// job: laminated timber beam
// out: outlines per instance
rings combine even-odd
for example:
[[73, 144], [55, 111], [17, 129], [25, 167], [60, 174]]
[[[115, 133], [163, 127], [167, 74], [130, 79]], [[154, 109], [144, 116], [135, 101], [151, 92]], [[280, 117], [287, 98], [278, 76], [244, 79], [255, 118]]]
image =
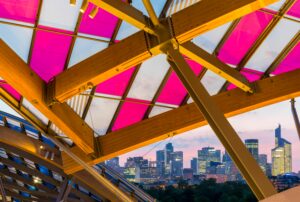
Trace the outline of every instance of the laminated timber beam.
[[203, 85], [199, 82], [197, 77], [187, 63], [179, 51], [173, 48], [172, 43], [166, 51], [166, 52], [169, 57], [168, 61], [172, 68], [183, 84], [192, 98], [199, 111], [207, 121], [210, 126], [220, 141], [243, 176], [249, 186], [258, 199], [260, 200], [276, 194], [276, 190], [260, 168], [258, 164], [247, 149], [238, 135], [224, 115], [208, 93]]
[[[77, 64], [67, 70], [56, 76], [54, 80], [47, 86], [47, 99], [49, 103], [57, 101], [63, 102], [69, 98], [110, 78], [126, 70], [139, 64], [155, 55], [162, 53], [163, 46], [171, 41], [181, 44], [186, 42], [199, 35], [212, 29], [250, 13], [277, 1], [278, 0], [203, 0], [187, 8], [172, 15], [172, 17], [162, 21], [170, 34], [163, 39], [159, 39], [142, 31], [140, 31], [125, 39], [113, 45]], [[159, 36], [160, 31], [157, 27], [156, 31]]]
[[47, 105], [44, 100], [45, 96], [44, 94], [46, 90], [46, 83], [8, 46], [4, 41], [0, 40], [0, 76], [13, 87], [25, 97], [35, 107], [65, 133], [69, 138], [73, 140], [76, 145], [82, 149], [86, 154], [90, 154], [94, 152], [94, 131], [65, 103], [57, 103], [50, 106]]
[[[207, 122], [199, 111], [194, 103], [191, 103], [178, 108], [153, 117], [119, 130], [97, 138], [97, 140], [101, 146], [102, 152], [99, 158], [93, 159], [83, 156], [83, 159], [91, 165], [99, 163], [109, 159], [168, 138], [196, 128], [207, 125]], [[266, 106], [300, 96], [300, 70], [296, 70], [291, 72], [257, 81], [252, 84], [255, 86], [255, 94], [247, 94], [239, 89], [235, 89], [212, 96], [213, 101], [220, 107], [220, 109], [227, 118], [257, 109]], [[64, 169], [66, 173], [73, 173], [83, 169], [81, 166], [63, 154]], [[75, 147], [71, 150], [80, 156], [80, 150]]]

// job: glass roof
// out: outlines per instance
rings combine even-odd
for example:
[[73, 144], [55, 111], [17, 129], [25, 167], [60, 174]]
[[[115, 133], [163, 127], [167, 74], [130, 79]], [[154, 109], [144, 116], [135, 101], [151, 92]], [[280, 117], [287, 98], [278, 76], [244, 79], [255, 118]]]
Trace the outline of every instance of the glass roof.
[[[20, 1], [12, 0], [0, 1], [0, 36], [45, 82], [49, 82], [55, 76], [83, 60], [138, 31], [135, 27], [100, 9], [95, 18], [91, 19], [87, 14], [95, 6], [90, 3], [85, 14], [79, 12], [82, 0], [77, 1], [76, 6], [70, 6], [69, 0], [26, 0]], [[158, 55], [122, 73], [99, 84], [95, 89], [83, 93], [71, 99], [67, 102], [94, 130], [96, 135], [104, 135], [109, 132], [125, 127], [145, 119], [173, 109], [192, 101], [176, 75], [170, 68], [165, 55]], [[194, 38], [192, 42], [234, 68], [238, 68], [249, 81], [259, 80], [272, 64], [295, 37], [299, 36], [300, 24], [300, 0], [296, 1], [288, 11], [282, 15], [280, 11], [285, 5], [284, 0], [245, 16], [233, 22], [228, 23]], [[235, 88], [233, 85], [225, 85], [225, 80], [186, 57], [188, 64], [211, 95], [216, 94], [225, 87], [229, 90]], [[279, 74], [299, 68], [300, 48], [299, 41], [270, 74]], [[175, 0], [166, 11], [162, 14], [166, 1], [157, 1], [152, 0], [156, 14], [171, 15], [197, 2]], [[1, 79], [0, 86], [18, 100], [22, 100], [22, 104], [46, 124], [50, 121], [38, 111], [24, 98], [4, 81]], [[141, 0], [132, 0], [132, 5], [147, 15]], [[246, 62], [244, 61], [250, 50], [254, 53]], [[277, 16], [281, 16], [278, 23], [272, 23]], [[87, 105], [89, 98], [91, 102]], [[271, 32], [266, 33], [271, 28]], [[260, 39], [265, 35], [263, 40]]]

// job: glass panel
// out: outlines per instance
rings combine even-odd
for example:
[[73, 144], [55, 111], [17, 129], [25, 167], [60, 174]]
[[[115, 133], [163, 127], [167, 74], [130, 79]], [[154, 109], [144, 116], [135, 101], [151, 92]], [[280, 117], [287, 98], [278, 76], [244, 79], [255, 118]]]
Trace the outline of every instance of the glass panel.
[[276, 11], [280, 11], [278, 10], [282, 7], [286, 0], [281, 0], [277, 2], [266, 7], [266, 8]]
[[[158, 102], [176, 105], [180, 105], [184, 98], [187, 94], [187, 92], [185, 88], [178, 77], [174, 71], [173, 70], [167, 82], [157, 100]], [[193, 61], [188, 59], [189, 60], [186, 60], [196, 75], [197, 75], [201, 72], [202, 68], [199, 64]]]
[[108, 46], [108, 43], [101, 42], [97, 41], [80, 38], [77, 38], [75, 42], [71, 57], [69, 63], [69, 67], [70, 67], [78, 63], [104, 49]]
[[23, 103], [22, 103], [25, 108], [27, 109], [32, 113], [45, 124], [47, 125], [48, 123], [48, 118], [41, 113], [40, 112], [40, 111], [35, 108], [26, 98], [23, 98]]
[[193, 39], [192, 41], [197, 45], [208, 52], [212, 54], [215, 49], [226, 32], [229, 27], [231, 23], [232, 22], [228, 23], [227, 23], [219, 27], [205, 33]]
[[128, 37], [129, 36], [139, 31], [139, 29], [135, 27], [124, 21], [122, 21], [122, 22], [116, 37], [116, 40], [121, 40]]
[[0, 38], [11, 48], [27, 63], [29, 51], [31, 43], [32, 33], [32, 29], [16, 26], [8, 25], [4, 24], [0, 24]]
[[100, 8], [96, 16], [92, 20], [89, 16], [90, 13], [95, 6], [90, 3], [86, 11], [83, 15], [79, 28], [79, 32], [82, 33], [103, 37], [110, 39], [112, 36], [116, 27], [118, 20], [118, 18]]
[[[166, 2], [166, 0], [158, 0], [160, 1], [155, 0], [151, 0], [152, 5], [157, 16], [159, 17], [160, 14]], [[133, 0], [132, 2], [132, 6], [143, 12], [144, 15], [149, 16], [146, 10], [142, 1], [143, 0]]]
[[[115, 112], [119, 104], [119, 101], [115, 100], [94, 97], [90, 106], [89, 111], [87, 115], [85, 120], [89, 126], [93, 129], [97, 135], [102, 135], [106, 134], [106, 132], [112, 119]], [[95, 95], [102, 95], [97, 93], [96, 93]]]
[[300, 44], [299, 42], [288, 55], [279, 65], [272, 74], [279, 74], [294, 70], [300, 68]]
[[137, 75], [129, 92], [128, 97], [143, 100], [147, 100], [151, 101], [153, 97], [161, 83], [169, 67], [169, 65], [166, 59], [166, 55], [160, 55], [156, 56], [149, 59], [142, 64], [140, 69]]
[[297, 0], [296, 2], [290, 10], [289, 10], [287, 14], [295, 17], [300, 18], [300, 0]]
[[220, 50], [218, 57], [223, 61], [229, 64], [234, 65], [239, 64], [242, 59], [250, 48], [272, 19], [272, 15], [256, 11], [242, 18], [233, 32], [229, 37], [223, 46]]
[[149, 118], [150, 118], [163, 113], [168, 111], [172, 110], [171, 108], [156, 106], [155, 105], [152, 109], [151, 113], [149, 114]]
[[39, 24], [41, 25], [65, 30], [74, 31], [77, 21], [79, 13], [80, 8], [82, 3], [82, 0], [77, 0], [77, 2], [75, 6], [71, 6], [69, 1], [67, 0], [61, 1], [63, 0], [43, 0], [42, 8], [40, 16]]
[[22, 118], [22, 116], [21, 116], [13, 109], [3, 101], [0, 99], [0, 115], [2, 115], [1, 111], [2, 111], [17, 117]]
[[262, 44], [249, 61], [246, 65], [247, 68], [257, 70], [263, 72], [269, 67], [274, 60], [284, 48], [300, 29], [300, 23], [296, 23], [296, 22], [285, 19], [282, 19]]
[[[245, 76], [248, 80], [248, 81], [253, 82], [257, 80], [261, 77], [263, 73], [258, 71], [253, 70], [244, 68], [241, 72], [241, 74]], [[232, 84], [230, 84], [227, 89], [230, 90], [236, 88], [236, 86]]]
[[0, 2], [0, 18], [5, 18], [14, 20], [21, 21], [34, 24], [36, 19], [39, 2], [38, 0], [21, 0], [23, 1], [17, 0], [3, 0], [1, 1]]
[[149, 101], [140, 100], [129, 98], [127, 98], [125, 102], [124, 102], [122, 106], [119, 114], [112, 129], [114, 131], [130, 125], [140, 121], [143, 117], [148, 107]]
[[214, 94], [218, 93], [218, 92], [221, 88], [225, 82], [226, 80], [221, 77], [213, 72], [212, 72], [209, 70], [207, 70], [207, 71], [201, 80], [201, 82], [209, 93], [210, 95], [214, 95]]
[[0, 87], [1, 87], [16, 99], [19, 100], [21, 99], [21, 94], [17, 92], [14, 88], [9, 85], [10, 84], [5, 83], [5, 81], [1, 80], [0, 81]]
[[129, 69], [114, 77], [103, 82], [97, 86], [96, 92], [106, 94], [118, 96], [122, 96], [124, 92], [125, 91], [129, 81], [135, 69], [136, 68], [131, 68]]
[[[34, 44], [32, 51], [32, 57], [30, 63], [31, 68], [45, 81], [48, 82], [55, 76], [59, 73], [63, 71], [70, 45], [71, 43], [72, 37], [67, 35], [49, 32], [42, 30], [38, 30], [36, 33]], [[66, 33], [66, 31], [60, 30], [55, 30], [61, 32]], [[44, 29], [49, 29], [48, 27]]]

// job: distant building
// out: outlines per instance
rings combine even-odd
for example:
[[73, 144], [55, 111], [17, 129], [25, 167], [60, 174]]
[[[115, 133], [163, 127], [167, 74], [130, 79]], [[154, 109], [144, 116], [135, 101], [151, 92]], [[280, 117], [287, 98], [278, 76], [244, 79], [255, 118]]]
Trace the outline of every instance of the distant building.
[[193, 169], [189, 168], [184, 168], [183, 171], [183, 179], [186, 180], [192, 180], [193, 178], [193, 171], [194, 173]]
[[198, 158], [193, 158], [191, 161], [191, 169], [193, 170], [193, 174], [198, 174], [199, 173], [198, 170]]
[[267, 155], [265, 154], [259, 154], [259, 165], [265, 174], [266, 174], [267, 166]]
[[171, 177], [171, 153], [173, 153], [174, 149], [172, 143], [167, 143], [169, 144], [166, 144], [164, 152], [164, 165], [165, 163], [164, 168], [164, 176], [167, 177]]
[[206, 179], [215, 179], [216, 181], [216, 183], [223, 183], [227, 181], [228, 179], [227, 175], [221, 174], [206, 174], [205, 177], [206, 175]]
[[259, 146], [258, 139], [246, 139], [245, 141], [245, 145], [248, 150], [252, 155], [254, 159], [258, 162], [259, 162]]
[[164, 161], [165, 157], [164, 156], [164, 150], [160, 150], [156, 151], [156, 156], [157, 170], [157, 174], [159, 177], [163, 177], [165, 172], [164, 169], [165, 166]]
[[288, 173], [292, 172], [292, 158], [291, 147], [291, 143], [281, 137], [281, 127], [279, 124], [279, 127], [275, 129], [275, 148], [272, 149], [272, 175], [275, 176], [286, 173]]
[[114, 170], [118, 172], [120, 172], [119, 157], [114, 157], [116, 158], [113, 158], [109, 160], [106, 161], [105, 164]]
[[181, 151], [175, 151], [177, 152], [172, 152], [170, 155], [171, 172], [171, 176], [177, 178], [175, 177], [180, 177], [182, 176], [183, 166], [183, 152]]
[[272, 176], [271, 179], [270, 179], [274, 186], [278, 191], [282, 191], [296, 186], [300, 185], [300, 179], [296, 173], [284, 173], [286, 174], [276, 176]]
[[203, 174], [207, 172], [209, 165], [210, 167], [210, 162], [221, 162], [221, 152], [220, 150], [216, 150], [212, 147], [205, 147], [200, 150], [198, 150], [198, 172], [201, 174]]

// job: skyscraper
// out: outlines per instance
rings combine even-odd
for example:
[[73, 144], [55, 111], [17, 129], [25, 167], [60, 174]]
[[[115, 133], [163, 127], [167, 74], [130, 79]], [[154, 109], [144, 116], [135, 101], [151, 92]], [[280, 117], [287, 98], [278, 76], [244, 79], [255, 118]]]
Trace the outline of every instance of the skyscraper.
[[172, 177], [180, 177], [182, 176], [183, 166], [183, 152], [181, 151], [175, 151], [177, 152], [172, 152], [170, 155], [171, 173]]
[[259, 162], [259, 151], [258, 147], [259, 149], [258, 139], [246, 139], [245, 141], [245, 145], [248, 150], [252, 155], [254, 159], [258, 162]]
[[272, 175], [276, 176], [280, 174], [287, 173], [292, 171], [292, 160], [291, 147], [291, 143], [281, 137], [281, 125], [279, 125], [278, 128], [275, 129], [275, 148], [272, 149]]
[[216, 150], [212, 147], [204, 147], [200, 150], [198, 150], [198, 169], [199, 173], [206, 173], [207, 169], [210, 165], [210, 162], [221, 162], [221, 152], [220, 150]]
[[191, 161], [191, 169], [193, 170], [193, 174], [198, 174], [198, 158], [193, 158]]
[[264, 173], [266, 174], [267, 168], [267, 155], [265, 154], [259, 154], [259, 164]]
[[159, 150], [157, 151], [156, 152], [156, 161], [157, 169], [157, 173], [159, 177], [163, 177], [164, 175], [164, 165], [165, 167], [164, 161], [165, 157], [164, 156], [165, 153], [164, 150]]
[[165, 157], [164, 164], [165, 164], [164, 167], [164, 172], [166, 173], [164, 173], [166, 177], [170, 177], [171, 175], [171, 166], [170, 162], [171, 158], [171, 154], [174, 150], [172, 143], [167, 143], [169, 144], [166, 144], [164, 152], [164, 159]]

